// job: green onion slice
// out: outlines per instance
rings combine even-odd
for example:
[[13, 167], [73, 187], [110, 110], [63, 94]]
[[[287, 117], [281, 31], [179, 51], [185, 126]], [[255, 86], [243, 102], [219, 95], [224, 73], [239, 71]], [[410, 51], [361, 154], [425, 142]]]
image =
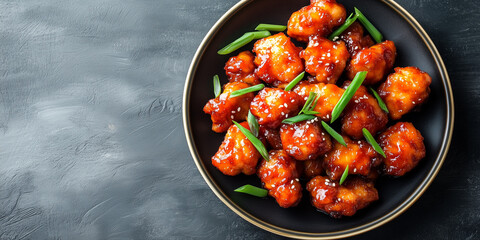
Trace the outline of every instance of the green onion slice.
[[230, 96], [231, 98], [236, 97], [252, 92], [254, 92], [262, 90], [265, 86], [264, 84], [260, 84], [246, 88], [237, 90], [233, 92], [231, 92]]
[[302, 112], [307, 115], [312, 115], [321, 114], [319, 112], [311, 110], [307, 110], [307, 111]]
[[364, 26], [377, 43], [381, 43], [383, 39], [383, 36], [378, 30], [365, 16], [359, 9], [355, 8], [355, 13], [358, 17], [358, 19]]
[[242, 186], [234, 190], [236, 192], [247, 194], [258, 197], [266, 197], [268, 193], [268, 192], [266, 189], [260, 188], [247, 184], [247, 185]]
[[262, 142], [256, 137], [247, 129], [245, 128], [235, 121], [232, 122], [239, 128], [239, 129], [249, 140], [254, 146], [261, 155], [266, 161], [269, 161], [269, 157], [268, 152]]
[[333, 123], [340, 115], [349, 102], [363, 82], [368, 72], [366, 71], [362, 71], [364, 72], [358, 72], [354, 78], [351, 83], [345, 91], [336, 105], [333, 110], [332, 113], [331, 123]]
[[287, 26], [283, 25], [265, 24], [260, 24], [254, 29], [257, 30], [265, 30], [272, 31], [281, 32], [285, 30], [286, 30]]
[[378, 103], [381, 109], [387, 113], [389, 113], [389, 111], [386, 105], [377, 92], [371, 87], [370, 86], [370, 90], [373, 94], [377, 100]]
[[271, 34], [269, 31], [257, 31], [255, 32], [250, 32], [254, 34], [254, 39], [259, 39], [264, 38], [272, 35]]
[[341, 26], [331, 34], [328, 38], [328, 39], [332, 41], [337, 37], [340, 35], [356, 21], [358, 17], [358, 15], [352, 13], [347, 19], [342, 26]]
[[257, 136], [258, 138], [259, 128], [259, 124], [257, 120], [253, 114], [249, 111], [248, 115], [247, 120], [250, 130], [256, 138]]
[[383, 150], [375, 140], [374, 138], [369, 131], [365, 128], [362, 129], [363, 134], [367, 141], [374, 149], [374, 150], [385, 158], [386, 158], [385, 152]]
[[347, 147], [347, 145], [343, 137], [331, 127], [325, 122], [323, 121], [321, 121], [321, 123], [325, 130], [338, 142], [346, 147]]
[[342, 185], [348, 176], [349, 168], [348, 164], [344, 171], [341, 177], [339, 184]]
[[296, 77], [286, 86], [285, 91], [289, 91], [293, 89], [303, 78], [305, 74], [305, 71], [301, 73]]
[[225, 55], [233, 52], [249, 43], [255, 38], [255, 34], [250, 32], [248, 33], [246, 33], [239, 38], [237, 39], [233, 42], [229, 44], [217, 52], [217, 53], [221, 55]]
[[309, 120], [315, 119], [317, 117], [313, 115], [301, 114], [284, 120], [283, 119], [282, 123], [289, 124], [293, 124], [304, 121]]
[[306, 111], [312, 110], [311, 107], [312, 104], [315, 99], [317, 94], [315, 92], [311, 92], [310, 91], [309, 96], [306, 101], [306, 102], [303, 107], [299, 113], [299, 115], [305, 112]]
[[214, 90], [215, 98], [219, 97], [219, 96], [221, 93], [221, 86], [219, 78], [218, 74], [217, 76], [216, 74], [213, 78], [213, 79]]

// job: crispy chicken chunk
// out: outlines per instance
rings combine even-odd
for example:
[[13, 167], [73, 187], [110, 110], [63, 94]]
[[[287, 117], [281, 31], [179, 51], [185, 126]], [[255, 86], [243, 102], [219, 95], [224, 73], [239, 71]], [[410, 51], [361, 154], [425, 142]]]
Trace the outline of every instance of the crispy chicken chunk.
[[305, 160], [311, 160], [316, 158], [320, 155], [324, 154], [332, 148], [332, 144], [329, 135], [324, 132], [317, 123], [317, 121], [310, 120], [312, 121], [305, 121], [292, 124], [283, 124], [280, 130], [280, 134], [282, 142], [283, 148], [288, 154], [298, 160], [304, 161]]
[[271, 128], [278, 128], [283, 120], [287, 118], [295, 116], [299, 111], [303, 104], [302, 100], [300, 96], [294, 92], [290, 91], [285, 91], [281, 89], [277, 88], [265, 88], [261, 90], [251, 103], [250, 109], [253, 115], [257, 117], [259, 124]]
[[425, 146], [423, 141], [424, 139], [419, 131], [411, 123], [405, 122], [400, 122], [390, 127], [378, 137], [379, 144], [386, 154], [386, 158], [384, 161], [384, 172], [389, 175], [396, 176], [401, 176], [413, 169], [417, 165], [420, 160], [424, 158], [426, 153]]
[[422, 104], [428, 97], [430, 92], [431, 77], [426, 73], [415, 67], [407, 67], [403, 68], [395, 68], [395, 73], [389, 75], [386, 82], [381, 85], [377, 91], [386, 104], [392, 119], [400, 119], [405, 114], [411, 111], [415, 107]]
[[[360, 87], [352, 98], [343, 112], [344, 114], [342, 121], [342, 132], [347, 135], [355, 139], [359, 139], [363, 138], [363, 134], [362, 129], [365, 128], [374, 135], [378, 132], [384, 129], [388, 121], [388, 115], [380, 107], [375, 97], [369, 94], [367, 88], [361, 85]], [[348, 87], [351, 82], [344, 82], [344, 90]]]
[[358, 22], [354, 22], [351, 26], [344, 31], [340, 36], [340, 39], [344, 41], [346, 44], [348, 51], [352, 57], [356, 55], [358, 52], [362, 50], [370, 47], [374, 45], [375, 44], [370, 35], [368, 35], [364, 36], [364, 29], [362, 25]]
[[259, 131], [261, 136], [263, 136], [266, 140], [271, 148], [277, 150], [283, 149], [282, 143], [279, 130], [277, 129], [268, 128], [263, 126], [260, 126]]
[[227, 131], [229, 127], [233, 124], [232, 120], [238, 121], [242, 121], [246, 119], [249, 110], [250, 104], [254, 97], [254, 93], [248, 93], [234, 98], [230, 98], [230, 94], [231, 92], [249, 87], [249, 85], [245, 83], [239, 82], [232, 82], [225, 85], [223, 93], [219, 97], [210, 100], [204, 107], [203, 111], [207, 114], [211, 115], [212, 125], [212, 130], [218, 133]]
[[306, 101], [310, 93], [313, 92], [317, 93], [318, 100], [317, 104], [313, 110], [320, 113], [315, 115], [319, 117], [325, 121], [329, 121], [331, 118], [331, 114], [334, 108], [340, 99], [345, 90], [333, 84], [326, 84], [322, 83], [314, 84], [310, 84], [303, 82], [298, 85], [294, 88], [294, 92], [301, 96], [304, 102], [302, 104]]
[[304, 66], [302, 60], [299, 56], [299, 54], [302, 49], [293, 44], [289, 37], [282, 33], [278, 33], [278, 34], [259, 40], [255, 43], [253, 51], [257, 54], [254, 61], [255, 65], [258, 66], [255, 73], [261, 79], [267, 83], [277, 87], [285, 86], [290, 82], [304, 70]]
[[287, 34], [299, 41], [307, 42], [310, 36], [318, 35], [324, 37], [331, 33], [334, 28], [343, 24], [346, 18], [346, 11], [343, 5], [339, 4], [334, 0], [311, 0], [311, 5], [307, 6], [292, 14], [288, 22], [288, 27]]
[[339, 180], [341, 177], [347, 166], [349, 166], [349, 175], [360, 175], [368, 177], [376, 177], [376, 169], [381, 163], [381, 158], [367, 142], [362, 140], [358, 141], [353, 141], [346, 137], [343, 137], [348, 146], [346, 147], [336, 141], [334, 145], [333, 150], [326, 154], [324, 161], [324, 167], [331, 180]]
[[365, 79], [363, 83], [365, 85], [372, 85], [377, 83], [383, 79], [389, 72], [393, 66], [395, 60], [396, 54], [396, 48], [393, 42], [388, 40], [381, 43], [375, 45], [369, 48], [362, 50], [355, 55], [353, 57], [347, 67], [347, 77], [352, 80], [358, 72], [364, 71], [368, 71], [367, 77]]
[[309, 179], [322, 175], [324, 173], [323, 164], [323, 158], [316, 158], [318, 159], [308, 160], [304, 161], [304, 176]]
[[[249, 175], [255, 174], [258, 160], [261, 156], [254, 146], [236, 126], [232, 125], [228, 130], [224, 140], [216, 154], [212, 158], [212, 164], [222, 172], [223, 174], [233, 176], [242, 173]], [[249, 129], [247, 121], [240, 124], [245, 128]]]
[[269, 156], [270, 160], [268, 162], [263, 159], [258, 170], [257, 174], [262, 182], [264, 187], [268, 190], [268, 194], [273, 197], [281, 207], [286, 208], [292, 207], [297, 205], [301, 199], [302, 195], [302, 188], [298, 178], [299, 178], [299, 170], [298, 172], [296, 161], [292, 158], [283, 150], [270, 151]]
[[311, 37], [307, 48], [300, 53], [301, 58], [305, 59], [305, 64], [306, 72], [316, 77], [317, 82], [328, 83], [335, 84], [338, 79], [341, 75], [345, 67], [350, 56], [345, 44], [343, 41], [334, 42], [322, 37], [316, 36]]
[[317, 176], [308, 183], [306, 189], [310, 192], [312, 199], [312, 204], [318, 209], [328, 214], [333, 217], [338, 218], [345, 216], [352, 216], [359, 210], [368, 206], [372, 202], [378, 200], [378, 192], [374, 187], [374, 183], [358, 177], [348, 177], [344, 184], [340, 186], [338, 183], [333, 182], [326, 178], [321, 176]]
[[243, 82], [247, 83], [251, 85], [255, 85], [261, 83], [260, 79], [255, 75], [254, 55], [249, 51], [243, 51], [239, 55], [231, 57], [227, 62], [224, 68], [230, 82]]

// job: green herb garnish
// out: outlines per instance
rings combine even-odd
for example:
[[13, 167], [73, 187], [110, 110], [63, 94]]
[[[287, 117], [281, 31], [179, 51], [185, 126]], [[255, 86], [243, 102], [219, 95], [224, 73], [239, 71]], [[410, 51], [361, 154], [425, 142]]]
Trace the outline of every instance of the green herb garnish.
[[245, 128], [235, 121], [232, 121], [254, 146], [261, 155], [266, 161], [270, 161], [269, 160], [268, 152], [262, 142], [256, 137], [247, 129]]
[[247, 184], [247, 185], [242, 186], [234, 190], [236, 192], [247, 194], [258, 197], [266, 197], [268, 193], [268, 192], [266, 189], [260, 188]]
[[378, 30], [365, 16], [359, 9], [355, 8], [355, 13], [358, 17], [358, 19], [364, 26], [377, 43], [381, 43], [383, 39], [383, 36]]
[[344, 171], [339, 182], [340, 185], [342, 185], [348, 176], [349, 168], [348, 164]]
[[271, 34], [269, 31], [257, 31], [255, 32], [250, 32], [254, 34], [254, 39], [259, 39], [264, 38], [272, 35]]
[[246, 33], [239, 38], [234, 41], [223, 48], [217, 52], [217, 53], [221, 55], [225, 55], [231, 53], [244, 46], [251, 42], [254, 38], [255, 36], [254, 34], [250, 32], [251, 33]]
[[257, 120], [253, 114], [249, 111], [248, 114], [247, 120], [250, 130], [256, 138], [257, 136], [258, 138], [259, 128], [259, 124]]
[[236, 97], [243, 95], [247, 93], [254, 92], [262, 90], [265, 86], [264, 84], [260, 84], [246, 88], [237, 90], [233, 92], [231, 92], [230, 96], [231, 98]]
[[303, 78], [305, 74], [305, 71], [301, 73], [294, 79], [285, 87], [285, 91], [289, 91], [293, 89]]
[[265, 24], [260, 24], [254, 29], [257, 30], [263, 30], [272, 31], [281, 32], [285, 30], [286, 30], [287, 26], [283, 25]]
[[337, 37], [340, 35], [356, 21], [358, 17], [358, 15], [352, 13], [347, 19], [342, 26], [341, 26], [331, 34], [328, 38], [328, 39], [332, 41]]
[[219, 97], [219, 96], [221, 93], [221, 86], [219, 78], [218, 74], [217, 76], [216, 74], [213, 78], [213, 79], [214, 90], [215, 98]]
[[375, 140], [371, 133], [365, 128], [362, 129], [363, 134], [367, 141], [374, 149], [374, 150], [385, 158], [386, 158], [385, 152], [383, 150]]
[[289, 124], [293, 124], [304, 121], [309, 120], [315, 119], [317, 117], [313, 115], [301, 114], [284, 120], [283, 119], [282, 123]]
[[368, 72], [366, 71], [361, 71], [363, 72], [358, 72], [348, 87], [345, 91], [336, 105], [333, 110], [332, 113], [331, 123], [333, 123], [340, 115], [349, 102], [363, 82]]
[[377, 100], [378, 103], [381, 109], [387, 113], [389, 113], [389, 111], [386, 105], [377, 92], [371, 87], [370, 88], [370, 89], [373, 94]]
[[338, 142], [346, 147], [347, 147], [347, 145], [343, 137], [331, 127], [325, 122], [323, 121], [321, 121], [321, 123], [325, 130]]

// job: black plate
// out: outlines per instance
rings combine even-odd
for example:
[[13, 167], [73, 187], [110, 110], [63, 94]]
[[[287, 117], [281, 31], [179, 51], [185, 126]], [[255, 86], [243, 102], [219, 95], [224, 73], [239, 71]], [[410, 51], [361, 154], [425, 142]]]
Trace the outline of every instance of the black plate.
[[[447, 73], [440, 56], [430, 39], [417, 22], [404, 10], [392, 1], [366, 0], [339, 0], [347, 9], [348, 13], [352, 12], [354, 6], [358, 7], [387, 38], [395, 42], [398, 54], [395, 66], [416, 66], [430, 74], [432, 79], [430, 100], [423, 106], [422, 111], [409, 114], [401, 121], [411, 121], [421, 132], [425, 138], [427, 156], [413, 171], [400, 178], [381, 178], [376, 185], [381, 199], [353, 216], [335, 219], [315, 210], [310, 204], [307, 192], [298, 207], [287, 209], [280, 208], [272, 198], [261, 199], [233, 192], [234, 189], [247, 183], [260, 186], [260, 180], [255, 176], [240, 176], [232, 177], [226, 176], [211, 165], [211, 158], [217, 150], [225, 135], [211, 132], [211, 123], [209, 115], [204, 114], [202, 110], [207, 101], [213, 97], [212, 76], [218, 74], [225, 84], [226, 78], [223, 67], [229, 56], [220, 56], [215, 52], [245, 32], [252, 31], [258, 23], [286, 24], [291, 14], [302, 7], [308, 5], [309, 1], [289, 0], [254, 0], [240, 2], [225, 14], [209, 32], [200, 46], [193, 60], [186, 83], [184, 98], [184, 124], [187, 138], [193, 158], [206, 181], [218, 197], [231, 209], [248, 221], [264, 229], [284, 236], [302, 238], [334, 238], [350, 236], [375, 228], [389, 221], [404, 211], [420, 197], [436, 175], [443, 162], [450, 143], [453, 124], [453, 99]], [[253, 43], [242, 49], [252, 49]]]

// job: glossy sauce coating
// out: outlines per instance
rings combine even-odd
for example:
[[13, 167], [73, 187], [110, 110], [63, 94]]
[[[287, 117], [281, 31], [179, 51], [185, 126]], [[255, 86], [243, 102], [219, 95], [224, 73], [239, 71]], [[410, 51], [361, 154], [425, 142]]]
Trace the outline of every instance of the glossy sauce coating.
[[239, 121], [244, 121], [248, 114], [250, 103], [254, 97], [254, 93], [248, 93], [234, 98], [230, 98], [230, 93], [237, 90], [246, 88], [251, 86], [247, 84], [242, 82], [232, 82], [225, 85], [223, 93], [219, 97], [210, 100], [204, 107], [203, 111], [207, 114], [211, 115], [212, 125], [212, 130], [218, 133], [227, 131], [229, 127], [233, 124], [232, 120]]
[[368, 177], [371, 176], [375, 176], [376, 169], [381, 163], [380, 157], [371, 146], [370, 144], [363, 140], [357, 141], [353, 141], [346, 137], [344, 139], [347, 144], [347, 148], [335, 140], [333, 150], [327, 153], [324, 159], [324, 167], [331, 180], [339, 180], [341, 177], [347, 166], [349, 166], [349, 175], [360, 175]]
[[410, 171], [416, 166], [420, 160], [424, 158], [426, 153], [425, 146], [423, 141], [424, 139], [419, 131], [411, 123], [405, 122], [400, 122], [390, 127], [378, 137], [378, 142], [384, 151], [387, 157], [384, 161], [384, 172], [389, 175], [396, 176], [401, 176]]
[[323, 156], [319, 157], [321, 158], [311, 159], [313, 160], [307, 160], [303, 162], [304, 168], [303, 167], [304, 175], [307, 179], [315, 178], [314, 177], [322, 175], [325, 172], [323, 168]]
[[230, 58], [227, 62], [224, 68], [227, 76], [230, 82], [244, 82], [253, 85], [260, 84], [261, 82], [259, 78], [255, 75], [254, 55], [249, 51], [244, 51], [237, 55]]
[[313, 120], [300, 122], [293, 124], [283, 124], [280, 129], [280, 134], [282, 142], [283, 148], [288, 154], [297, 160], [311, 160], [316, 158], [320, 155], [322, 155], [329, 151], [332, 147], [330, 136], [323, 131], [318, 124], [318, 123], [315, 119]]
[[392, 41], [387, 40], [383, 42], [366, 49], [364, 49], [357, 53], [351, 60], [347, 68], [347, 76], [351, 81], [358, 72], [364, 71], [368, 71], [367, 77], [366, 77], [362, 85], [372, 85], [377, 83], [384, 79], [389, 72], [392, 68], [395, 61], [396, 55], [396, 47]]
[[267, 83], [277, 87], [286, 85], [302, 72], [304, 71], [304, 66], [302, 60], [299, 56], [299, 54], [302, 49], [293, 44], [289, 37], [282, 33], [279, 33], [260, 40], [255, 43], [253, 51], [257, 54], [254, 61], [255, 65], [258, 67], [255, 72], [258, 77]]
[[268, 194], [276, 199], [277, 203], [283, 208], [287, 208], [295, 206], [300, 202], [302, 195], [302, 188], [298, 178], [299, 178], [299, 172], [296, 161], [292, 158], [283, 150], [274, 150], [269, 153], [270, 160], [268, 162], [263, 159], [258, 169], [257, 174], [262, 182], [264, 188], [268, 190]]
[[291, 16], [288, 22], [288, 29], [287, 34], [299, 41], [307, 42], [310, 36], [314, 36], [316, 35], [324, 37], [331, 33], [334, 28], [343, 24], [346, 18], [346, 11], [343, 5], [339, 4], [334, 0], [312, 0], [311, 5], [304, 7], [298, 11], [294, 12]]
[[[218, 151], [212, 158], [212, 164], [222, 172], [223, 174], [233, 176], [242, 173], [247, 175], [251, 175], [255, 173], [258, 160], [261, 156], [254, 146], [236, 126], [232, 125], [228, 130], [226, 135]], [[250, 129], [247, 122], [241, 123], [241, 125], [247, 129]]]
[[264, 137], [268, 143], [270, 148], [276, 150], [284, 149], [283, 148], [279, 130], [278, 129], [274, 129], [263, 126], [260, 126], [259, 130], [260, 134], [260, 135]]
[[345, 68], [350, 55], [343, 41], [334, 42], [322, 37], [316, 36], [311, 37], [307, 48], [300, 53], [300, 57], [305, 60], [305, 64], [306, 72], [316, 77], [317, 82], [328, 83], [335, 84], [338, 79], [341, 75]]
[[364, 29], [362, 25], [357, 21], [356, 21], [340, 35], [340, 39], [344, 41], [351, 56], [355, 56], [358, 52], [362, 50], [370, 47], [374, 45], [375, 44], [371, 37], [368, 35], [364, 35]]
[[310, 92], [314, 92], [317, 93], [318, 100], [317, 104], [313, 110], [320, 113], [315, 115], [325, 121], [329, 121], [331, 118], [331, 114], [334, 108], [340, 99], [345, 90], [333, 84], [328, 84], [320, 83], [314, 84], [310, 84], [303, 82], [294, 87], [294, 92], [295, 92], [302, 97], [304, 102], [308, 99]]
[[278, 128], [283, 120], [287, 118], [295, 116], [299, 111], [303, 105], [301, 97], [294, 92], [290, 91], [285, 91], [281, 89], [277, 88], [264, 88], [255, 97], [251, 103], [250, 109], [253, 115], [257, 117], [259, 124], [271, 128]]
[[367, 181], [359, 177], [350, 177], [340, 186], [339, 184], [321, 176], [317, 176], [308, 183], [306, 189], [309, 191], [312, 198], [312, 204], [318, 209], [328, 214], [333, 217], [338, 218], [345, 216], [352, 216], [359, 210], [366, 207], [372, 202], [378, 200], [378, 192], [374, 187], [373, 182]]
[[[383, 130], [388, 122], [388, 115], [380, 107], [376, 98], [369, 93], [366, 87], [360, 85], [360, 87], [352, 98], [347, 106], [343, 111], [344, 115], [342, 119], [342, 132], [350, 137], [357, 139], [363, 139], [363, 134], [362, 129], [366, 128], [371, 134], [375, 136], [377, 132]], [[351, 82], [345, 82], [343, 88], [346, 89]]]
[[405, 67], [403, 68], [395, 68], [395, 73], [389, 75], [386, 82], [385, 82], [379, 87], [378, 92], [390, 111], [390, 117], [393, 119], [400, 119], [405, 114], [409, 112], [417, 106], [422, 104], [428, 97], [430, 92], [431, 77], [426, 73], [415, 67]]

